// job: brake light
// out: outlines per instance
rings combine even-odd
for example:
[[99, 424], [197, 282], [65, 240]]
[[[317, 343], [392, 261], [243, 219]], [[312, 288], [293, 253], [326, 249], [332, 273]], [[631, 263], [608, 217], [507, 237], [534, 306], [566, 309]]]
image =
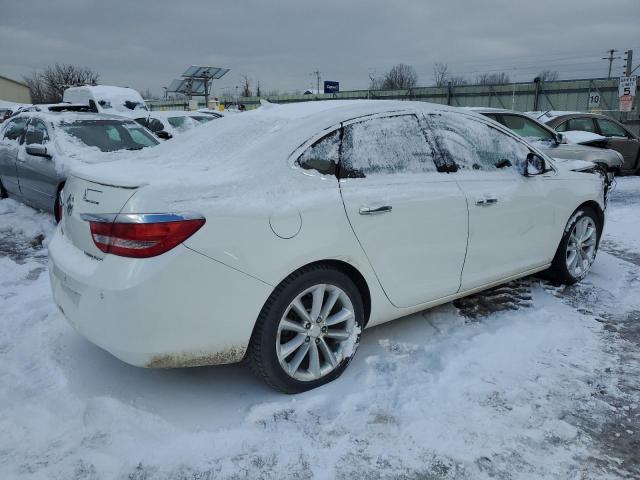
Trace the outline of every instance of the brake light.
[[201, 217], [197, 218], [187, 218], [177, 215], [168, 215], [153, 214], [149, 215], [119, 215], [114, 221], [90, 219], [91, 234], [96, 247], [105, 253], [126, 257], [141, 258], [153, 257], [165, 253], [185, 241], [204, 225], [205, 219]]

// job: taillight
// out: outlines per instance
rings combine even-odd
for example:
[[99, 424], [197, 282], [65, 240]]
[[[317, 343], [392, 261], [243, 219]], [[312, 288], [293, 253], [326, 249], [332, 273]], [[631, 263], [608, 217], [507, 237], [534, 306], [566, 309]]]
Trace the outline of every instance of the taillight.
[[64, 211], [63, 196], [63, 192], [61, 189], [58, 195], [57, 201], [55, 204], [55, 218], [56, 222], [61, 222]]
[[185, 241], [204, 225], [205, 221], [203, 217], [194, 218], [175, 214], [127, 214], [119, 215], [111, 222], [108, 218], [102, 219], [96, 215], [87, 215], [90, 225], [91, 234], [96, 247], [105, 253], [126, 257], [145, 258], [156, 256], [165, 253]]

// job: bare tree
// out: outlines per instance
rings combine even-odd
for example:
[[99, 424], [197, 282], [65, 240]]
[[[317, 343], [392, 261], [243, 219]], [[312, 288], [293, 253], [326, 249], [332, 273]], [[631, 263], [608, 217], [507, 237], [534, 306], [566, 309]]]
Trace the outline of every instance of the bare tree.
[[382, 80], [381, 88], [386, 90], [401, 89], [413, 89], [417, 84], [418, 76], [413, 66], [402, 64], [397, 64], [388, 71], [384, 76]]
[[24, 77], [24, 81], [30, 89], [33, 103], [57, 103], [62, 101], [64, 90], [71, 86], [89, 84], [93, 85], [98, 81], [99, 77], [98, 73], [86, 67], [79, 67], [69, 64], [57, 64], [47, 67], [41, 72], [34, 72], [28, 77]]
[[504, 72], [500, 72], [498, 73], [483, 73], [476, 76], [475, 84], [480, 85], [500, 85], [507, 84], [511, 83], [510, 78], [508, 74]]
[[452, 87], [453, 86], [459, 86], [468, 85], [468, 81], [464, 76], [458, 75], [456, 76], [450, 76], [447, 83], [450, 83]]
[[140, 91], [140, 93], [143, 99], [147, 100], [147, 99], [151, 100], [159, 98], [151, 92], [149, 88], [144, 89], [146, 90]]
[[261, 90], [260, 83], [259, 79], [256, 83], [256, 92], [255, 92], [257, 97], [261, 97]]
[[448, 65], [444, 63], [436, 62], [434, 65], [433, 74], [435, 86], [442, 87], [446, 86], [449, 76]]
[[242, 75], [243, 81], [242, 89], [241, 92], [241, 96], [246, 97], [251, 97], [252, 95], [251, 85], [249, 77], [246, 75]]
[[548, 82], [557, 81], [559, 78], [559, 72], [557, 71], [548, 70], [544, 70], [540, 72], [538, 76], [542, 82]]

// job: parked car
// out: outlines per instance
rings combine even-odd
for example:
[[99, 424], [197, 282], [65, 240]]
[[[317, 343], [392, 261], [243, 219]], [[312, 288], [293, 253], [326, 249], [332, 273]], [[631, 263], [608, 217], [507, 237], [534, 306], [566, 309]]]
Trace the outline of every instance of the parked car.
[[573, 143], [568, 143], [562, 134], [555, 131], [550, 127], [532, 118], [526, 114], [507, 110], [484, 108], [472, 108], [475, 112], [479, 113], [500, 123], [519, 135], [536, 144], [544, 153], [559, 161], [566, 159], [574, 159], [589, 161], [601, 165], [609, 172], [619, 172], [623, 164], [623, 157], [618, 152], [608, 149]]
[[619, 122], [605, 115], [589, 113], [569, 113], [555, 116], [545, 123], [559, 132], [568, 131], [580, 131], [591, 132], [606, 137], [606, 141], [594, 140], [587, 144], [613, 149], [620, 153], [624, 159], [624, 163], [621, 169], [621, 173], [628, 174], [640, 173], [640, 137], [632, 132]]
[[135, 121], [147, 128], [160, 138], [164, 139], [168, 139], [185, 132], [195, 127], [223, 116], [221, 113], [215, 116], [211, 114], [200, 114], [196, 112], [188, 111], [154, 111], [147, 115], [135, 118]]
[[177, 367], [238, 362], [244, 358], [271, 386], [289, 393], [311, 389], [339, 377], [355, 354], [362, 330], [544, 269], [557, 281], [572, 283], [584, 278], [593, 264], [604, 221], [602, 177], [563, 168], [541, 151], [502, 126], [470, 111], [419, 102], [367, 101], [322, 101], [263, 108], [194, 130], [143, 154], [135, 160], [77, 168], [64, 187], [62, 223], [49, 245], [50, 277], [55, 302], [79, 333], [129, 364], [147, 367]]
[[149, 110], [141, 95], [135, 90], [131, 88], [105, 85], [86, 85], [82, 86], [72, 87], [66, 89], [63, 94], [63, 102], [73, 104], [81, 104], [89, 106], [94, 112], [125, 116], [131, 118], [140, 117]]
[[21, 113], [5, 122], [0, 133], [0, 195], [13, 197], [31, 206], [53, 213], [58, 220], [61, 214], [59, 207], [59, 193], [64, 185], [69, 167], [79, 162], [100, 162], [114, 159], [107, 152], [127, 151], [128, 156], [134, 155], [132, 151], [154, 146], [159, 143], [151, 133], [133, 121], [121, 117], [84, 112], [68, 112], [68, 105], [50, 106], [48, 111], [36, 111]]

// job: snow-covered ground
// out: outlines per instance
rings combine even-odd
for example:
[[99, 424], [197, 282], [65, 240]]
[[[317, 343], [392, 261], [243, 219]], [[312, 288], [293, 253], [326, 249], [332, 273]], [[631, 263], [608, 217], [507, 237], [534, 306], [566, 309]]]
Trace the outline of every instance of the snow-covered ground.
[[54, 228], [51, 218], [9, 200], [0, 200], [0, 479], [164, 479], [289, 478], [344, 479], [413, 478], [445, 479], [640, 478], [640, 177], [621, 179], [612, 197], [604, 240], [592, 274], [581, 284], [570, 288], [555, 287], [537, 278], [526, 279], [366, 331], [358, 355], [339, 381], [299, 396], [284, 396], [269, 389], [240, 365], [166, 371], [131, 368], [78, 336], [66, 323], [51, 300], [46, 265], [46, 246]]

